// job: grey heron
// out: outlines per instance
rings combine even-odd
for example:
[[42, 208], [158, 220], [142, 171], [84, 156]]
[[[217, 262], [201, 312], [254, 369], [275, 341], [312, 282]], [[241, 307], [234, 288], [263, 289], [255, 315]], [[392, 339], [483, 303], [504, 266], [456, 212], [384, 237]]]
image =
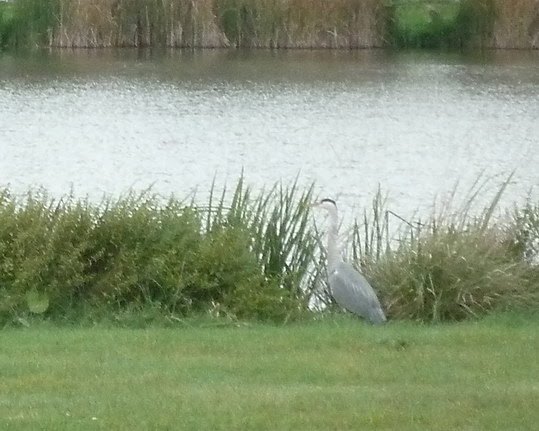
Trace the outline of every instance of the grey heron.
[[328, 272], [328, 282], [331, 293], [338, 305], [347, 310], [364, 318], [374, 324], [380, 324], [386, 321], [385, 315], [382, 309], [378, 298], [372, 287], [363, 275], [354, 268], [350, 263], [343, 261], [340, 250], [338, 246], [338, 211], [335, 201], [331, 199], [323, 199], [319, 202], [312, 205], [324, 209], [328, 212], [329, 218], [329, 223], [327, 248]]

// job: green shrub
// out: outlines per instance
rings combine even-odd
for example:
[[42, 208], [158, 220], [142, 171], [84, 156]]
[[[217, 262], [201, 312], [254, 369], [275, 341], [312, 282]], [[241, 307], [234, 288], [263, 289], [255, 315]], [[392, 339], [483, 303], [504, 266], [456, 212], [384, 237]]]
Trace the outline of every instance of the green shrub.
[[[15, 197], [6, 189], [0, 191], [0, 322], [25, 321], [31, 315], [63, 321], [91, 319], [111, 315], [124, 320], [140, 313], [143, 323], [150, 319], [169, 321], [188, 315], [224, 316], [229, 319], [294, 320], [306, 314], [313, 303], [331, 305], [329, 290], [325, 284], [325, 262], [321, 239], [310, 219], [311, 188], [301, 192], [295, 183], [290, 186], [277, 185], [268, 191], [254, 195], [241, 178], [233, 190], [217, 194], [213, 185], [206, 207], [174, 199], [166, 201], [148, 192], [93, 203], [67, 196], [59, 200], [51, 198], [43, 191], [31, 192], [23, 197]], [[494, 218], [495, 210], [510, 178], [500, 188], [490, 204], [481, 213], [475, 206], [484, 184], [471, 191], [467, 203], [453, 213], [449, 204], [425, 221], [404, 222], [396, 230], [389, 222], [399, 218], [385, 208], [385, 197], [378, 190], [370, 209], [366, 210], [361, 224], [356, 223], [352, 232], [351, 258], [374, 285], [390, 318], [426, 321], [457, 320], [483, 315], [493, 310], [506, 309], [517, 310], [539, 306], [539, 208], [531, 203], [514, 211], [511, 218]]]
[[[400, 47], [430, 48], [451, 47], [480, 47], [491, 46], [492, 38], [495, 24], [502, 18], [499, 14], [506, 12], [493, 0], [462, 0], [458, 2], [439, 2], [426, 0], [418, 1], [400, 2], [391, 7], [392, 15], [391, 25], [389, 29], [391, 44]], [[526, 9], [522, 9], [519, 16], [525, 20]]]
[[396, 232], [397, 238], [390, 238], [390, 232], [396, 231], [388, 226], [390, 217], [395, 218], [387, 209], [379, 192], [374, 201], [371, 214], [365, 214], [363, 226], [356, 225], [354, 231], [354, 256], [381, 295], [388, 315], [392, 318], [426, 321], [457, 320], [483, 315], [495, 309], [520, 309], [539, 305], [538, 287], [535, 267], [525, 260], [523, 250], [528, 250], [531, 238], [539, 239], [538, 231], [529, 230], [530, 211], [519, 212], [518, 224], [512, 219], [493, 219], [494, 212], [511, 176], [500, 187], [489, 206], [480, 212], [476, 206], [478, 197], [483, 193], [487, 182], [480, 184], [479, 180], [468, 194], [468, 199], [462, 207], [454, 210], [449, 201], [438, 214], [434, 214], [427, 220], [414, 223], [404, 221]]
[[46, 46], [50, 45], [54, 32], [58, 28], [62, 7], [62, 0], [50, 0], [46, 1], [40, 0], [18, 0], [13, 3], [11, 24], [12, 30], [7, 41], [13, 45], [40, 46]]
[[127, 195], [115, 201], [109, 199], [97, 204], [66, 197], [58, 201], [50, 198], [44, 192], [30, 193], [22, 201], [3, 189], [0, 195], [0, 319], [6, 321], [31, 312], [54, 318], [71, 315], [73, 309], [103, 308], [115, 313], [124, 310], [152, 308], [173, 315], [206, 312], [222, 312], [230, 316], [269, 319], [288, 319], [307, 308], [309, 292], [299, 286], [310, 270], [315, 241], [308, 225], [310, 190], [300, 195], [296, 187], [276, 187], [253, 198], [241, 178], [231, 196], [224, 190], [218, 203], [213, 197], [213, 189], [208, 207], [197, 207], [193, 202], [186, 204], [172, 198], [167, 202], [147, 192]]
[[[215, 203], [213, 186], [206, 217], [206, 231], [211, 242], [217, 234], [219, 239], [209, 248], [212, 253], [219, 252], [219, 247], [225, 245], [221, 253], [227, 253], [226, 244], [236, 246], [237, 250], [234, 255], [237, 262], [227, 262], [227, 267], [238, 265], [243, 266], [243, 275], [239, 269], [233, 275], [242, 274], [234, 284], [235, 288], [226, 289], [222, 304], [218, 304], [222, 309], [238, 317], [254, 317], [266, 320], [292, 319], [307, 309], [311, 294], [309, 287], [314, 279], [320, 276], [321, 272], [313, 267], [317, 241], [313, 230], [309, 223], [309, 205], [312, 199], [312, 187], [304, 192], [299, 191], [296, 182], [289, 187], [279, 184], [253, 198], [249, 187], [245, 187], [241, 178], [232, 195], [230, 207], [225, 208], [226, 192], [222, 194], [219, 200]], [[219, 262], [219, 255], [207, 260], [208, 264], [215, 268], [211, 262]], [[225, 236], [231, 233], [239, 244]]]
[[474, 47], [479, 46], [488, 46], [488, 41], [492, 38], [493, 27], [496, 20], [496, 10], [494, 0], [462, 0], [458, 14], [455, 21], [455, 40], [458, 45], [465, 47], [470, 46]]
[[173, 311], [180, 311], [185, 308], [184, 287], [190, 283], [190, 276], [184, 273], [185, 265], [190, 266], [201, 239], [200, 219], [191, 207], [181, 207], [178, 202], [172, 201], [163, 207], [156, 196], [145, 193], [140, 195], [130, 195], [115, 202], [107, 201], [99, 208], [95, 209], [96, 219], [95, 224], [91, 232], [85, 258], [87, 262], [86, 272], [91, 280], [85, 287], [84, 297], [96, 302], [121, 307], [131, 304], [143, 304], [159, 302]]
[[377, 267], [376, 274], [379, 284], [383, 283], [386, 287], [385, 295], [388, 299], [388, 314], [392, 317], [426, 321], [459, 320], [472, 316], [478, 316], [497, 308], [525, 306], [526, 294], [529, 290], [525, 276], [525, 266], [511, 255], [503, 237], [494, 227], [482, 232], [477, 226], [470, 225], [466, 231], [458, 231], [452, 226], [445, 226], [433, 231], [416, 233], [417, 238], [412, 239], [384, 258]]
[[435, 48], [452, 46], [452, 39], [457, 25], [456, 21], [459, 11], [459, 4], [452, 2], [445, 3], [424, 1], [425, 2], [402, 2], [392, 7], [392, 24], [389, 28], [390, 38], [392, 45], [399, 47], [428, 48]]
[[4, 3], [0, 2], [0, 49], [6, 45], [12, 34], [14, 30], [13, 25], [13, 9], [12, 5], [8, 3]]

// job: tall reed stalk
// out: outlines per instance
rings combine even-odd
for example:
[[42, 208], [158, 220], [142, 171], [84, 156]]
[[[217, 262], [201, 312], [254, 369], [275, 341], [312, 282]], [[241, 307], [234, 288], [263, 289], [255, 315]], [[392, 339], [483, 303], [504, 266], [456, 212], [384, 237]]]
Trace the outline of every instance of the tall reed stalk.
[[[530, 250], [529, 246], [515, 247], [517, 237], [521, 237], [520, 244], [530, 244], [530, 237], [534, 237], [532, 211], [523, 212], [519, 228], [515, 218], [509, 222], [494, 218], [501, 198], [511, 180], [510, 175], [500, 186], [485, 209], [478, 208], [478, 201], [491, 181], [478, 179], [460, 206], [455, 208], [454, 200], [458, 190], [457, 186], [448, 200], [426, 220], [410, 221], [403, 220], [384, 208], [379, 192], [373, 202], [372, 217], [364, 217], [363, 227], [356, 224], [354, 231], [354, 247], [356, 260], [380, 293], [389, 316], [424, 321], [457, 320], [481, 315], [498, 308], [524, 307], [528, 304], [536, 304], [539, 297], [539, 281], [536, 275], [536, 268], [525, 262], [523, 249]], [[390, 220], [397, 220], [401, 224], [396, 230], [389, 227]], [[395, 237], [389, 238], [389, 232], [396, 232]]]
[[0, 44], [69, 47], [133, 47], [156, 46], [199, 48], [220, 47], [301, 48], [371, 48], [391, 45], [409, 47], [473, 47], [526, 48], [539, 47], [539, 3], [535, 0], [463, 0], [459, 2], [419, 1], [338, 0], [211, 0], [18, 0], [14, 3], [0, 4]]
[[498, 0], [494, 0], [494, 4], [496, 19], [493, 26], [491, 46], [497, 48], [520, 48], [524, 47], [535, 48], [539, 48], [539, 1], [535, 0], [516, 0], [510, 1]]
[[230, 42], [236, 46], [284, 48], [350, 48], [379, 47], [383, 45], [383, 36], [385, 32], [386, 10], [381, 3], [375, 0], [338, 0], [330, 2], [319, 0], [223, 0], [216, 2], [217, 9], [221, 25]]
[[[94, 203], [68, 195], [59, 199], [50, 197], [44, 191], [30, 192], [24, 197], [13, 196], [8, 189], [0, 190], [0, 322], [24, 321], [31, 314], [53, 319], [79, 319], [93, 313], [114, 315], [127, 310], [154, 310], [173, 319], [194, 313], [207, 313], [239, 319], [260, 319], [282, 321], [299, 318], [313, 308], [322, 308], [332, 302], [330, 292], [325, 283], [325, 258], [320, 236], [311, 220], [310, 211], [313, 189], [300, 190], [296, 182], [290, 185], [277, 184], [268, 190], [254, 193], [241, 177], [233, 188], [220, 191], [213, 185], [206, 205], [173, 198], [166, 201], [148, 191]], [[449, 201], [425, 220], [407, 221], [387, 209], [384, 195], [378, 190], [371, 205], [352, 229], [351, 260], [369, 279], [378, 293], [390, 318], [427, 321], [458, 320], [481, 315], [500, 308], [520, 309], [539, 305], [539, 209], [533, 202], [515, 211], [510, 218], [498, 216], [498, 204], [510, 181], [510, 177], [500, 185], [489, 203], [483, 209], [479, 204], [488, 182], [479, 180], [457, 209]]]
[[86, 1], [70, 0], [19, 0], [16, 4], [16, 20], [20, 29], [20, 38], [13, 37], [16, 43], [25, 37], [39, 44], [62, 47], [158, 46], [181, 47], [225, 47], [230, 46], [279, 48], [343, 48], [376, 47], [383, 46], [386, 20], [386, 9], [378, 0], [338, 0], [330, 2], [319, 0], [199, 0], [195, 1], [177, 0], [90, 0]]

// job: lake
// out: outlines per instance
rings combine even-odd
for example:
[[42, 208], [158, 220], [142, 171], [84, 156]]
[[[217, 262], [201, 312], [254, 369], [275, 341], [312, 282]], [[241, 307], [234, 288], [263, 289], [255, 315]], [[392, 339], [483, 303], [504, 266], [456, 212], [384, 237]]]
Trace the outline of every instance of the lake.
[[431, 207], [436, 197], [442, 201], [459, 181], [462, 199], [478, 176], [492, 178], [484, 192], [487, 200], [510, 173], [516, 171], [503, 204], [508, 206], [529, 196], [539, 198], [539, 135], [539, 51], [493, 51], [464, 53], [375, 50], [371, 51], [244, 51], [236, 50], [173, 51], [127, 50], [68, 50], [0, 53], [0, 184], [18, 193], [41, 185], [56, 197], [71, 192], [98, 200], [103, 194], [116, 195], [150, 186], [159, 194], [184, 197], [196, 191], [203, 199], [215, 177], [217, 187], [236, 182], [243, 169], [247, 182], [256, 188], [269, 187], [279, 180], [290, 184], [297, 176], [302, 187], [314, 182], [319, 196], [337, 198], [342, 207], [356, 209], [368, 204], [379, 186], [389, 195], [388, 207], [404, 217]]

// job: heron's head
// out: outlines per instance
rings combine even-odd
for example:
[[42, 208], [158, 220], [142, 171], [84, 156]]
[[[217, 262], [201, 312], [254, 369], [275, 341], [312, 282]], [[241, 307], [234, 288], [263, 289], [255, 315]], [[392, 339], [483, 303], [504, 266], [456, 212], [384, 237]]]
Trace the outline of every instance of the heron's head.
[[328, 211], [335, 211], [337, 207], [336, 203], [333, 199], [325, 198], [321, 200], [320, 201], [313, 204], [313, 207], [320, 208], [324, 209]]

